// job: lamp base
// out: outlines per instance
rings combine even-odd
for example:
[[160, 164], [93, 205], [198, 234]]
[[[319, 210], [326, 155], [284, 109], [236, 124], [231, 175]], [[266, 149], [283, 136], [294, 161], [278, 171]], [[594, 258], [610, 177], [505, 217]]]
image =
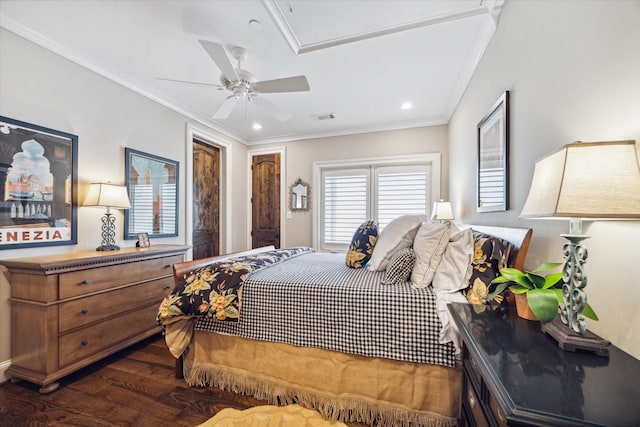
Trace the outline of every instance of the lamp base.
[[554, 338], [557, 342], [559, 347], [564, 350], [574, 352], [577, 350], [582, 350], [592, 352], [598, 356], [609, 357], [609, 348], [610, 342], [587, 330], [584, 335], [577, 334], [563, 323], [558, 315], [552, 321], [548, 322], [542, 323], [541, 327], [542, 331]]
[[95, 249], [98, 251], [109, 251], [120, 250], [120, 247], [116, 245], [103, 245], [105, 246], [100, 246]]

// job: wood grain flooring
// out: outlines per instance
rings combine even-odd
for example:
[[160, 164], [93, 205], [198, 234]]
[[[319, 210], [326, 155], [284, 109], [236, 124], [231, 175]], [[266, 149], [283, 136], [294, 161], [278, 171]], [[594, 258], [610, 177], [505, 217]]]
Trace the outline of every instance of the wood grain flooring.
[[[43, 395], [38, 392], [39, 386], [25, 382], [0, 384], [0, 427], [43, 426], [76, 426], [91, 427], [132, 426], [139, 427], [178, 426], [193, 427], [205, 421], [224, 408], [244, 409], [267, 403], [254, 398], [212, 388], [189, 387], [182, 379], [176, 379], [174, 373], [174, 360], [167, 350], [161, 337], [155, 336], [84, 369], [62, 379], [60, 388], [51, 394]], [[349, 423], [349, 427], [365, 427], [357, 423]]]

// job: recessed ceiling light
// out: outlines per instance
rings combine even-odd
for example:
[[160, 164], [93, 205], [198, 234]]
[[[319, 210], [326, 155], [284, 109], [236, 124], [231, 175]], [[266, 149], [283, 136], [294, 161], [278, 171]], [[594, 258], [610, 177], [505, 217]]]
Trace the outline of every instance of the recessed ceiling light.
[[404, 102], [401, 106], [401, 109], [406, 110], [410, 110], [412, 107], [412, 103], [408, 102]]
[[256, 122], [252, 124], [252, 128], [255, 130], [260, 130], [262, 129], [262, 125], [261, 124]]

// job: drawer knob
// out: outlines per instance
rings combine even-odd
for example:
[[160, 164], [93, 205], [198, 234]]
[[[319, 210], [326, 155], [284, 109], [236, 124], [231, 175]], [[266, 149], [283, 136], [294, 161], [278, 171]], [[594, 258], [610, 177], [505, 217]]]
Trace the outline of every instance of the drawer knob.
[[89, 280], [84, 280], [80, 283], [83, 285], [87, 285], [89, 284]]
[[475, 408], [476, 404], [476, 401], [472, 393], [470, 391], [468, 394], [468, 401], [471, 409]]
[[499, 409], [498, 407], [496, 412], [498, 417], [500, 421], [504, 422], [506, 421], [506, 417], [503, 414], [500, 408]]
[[88, 340], [82, 340], [81, 345], [83, 346], [87, 346], [89, 344]]
[[164, 268], [170, 268], [173, 266], [171, 264], [167, 264], [167, 266], [166, 264]]
[[81, 314], [86, 314], [84, 315], [88, 314], [88, 309], [84, 308], [86, 309], [82, 309], [81, 311]]

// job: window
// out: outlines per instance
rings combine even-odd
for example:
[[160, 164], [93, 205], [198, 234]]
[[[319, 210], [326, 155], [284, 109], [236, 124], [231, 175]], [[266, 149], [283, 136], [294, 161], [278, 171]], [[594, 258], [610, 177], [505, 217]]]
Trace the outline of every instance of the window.
[[408, 158], [394, 158], [332, 163], [326, 162], [314, 164], [314, 173], [315, 187], [321, 190], [316, 193], [316, 204], [319, 208], [314, 211], [315, 231], [314, 245], [321, 250], [344, 250], [350, 242], [356, 228], [367, 219], [377, 219], [381, 230], [396, 217], [405, 214], [429, 214], [431, 202], [439, 197], [440, 154], [433, 154]]

